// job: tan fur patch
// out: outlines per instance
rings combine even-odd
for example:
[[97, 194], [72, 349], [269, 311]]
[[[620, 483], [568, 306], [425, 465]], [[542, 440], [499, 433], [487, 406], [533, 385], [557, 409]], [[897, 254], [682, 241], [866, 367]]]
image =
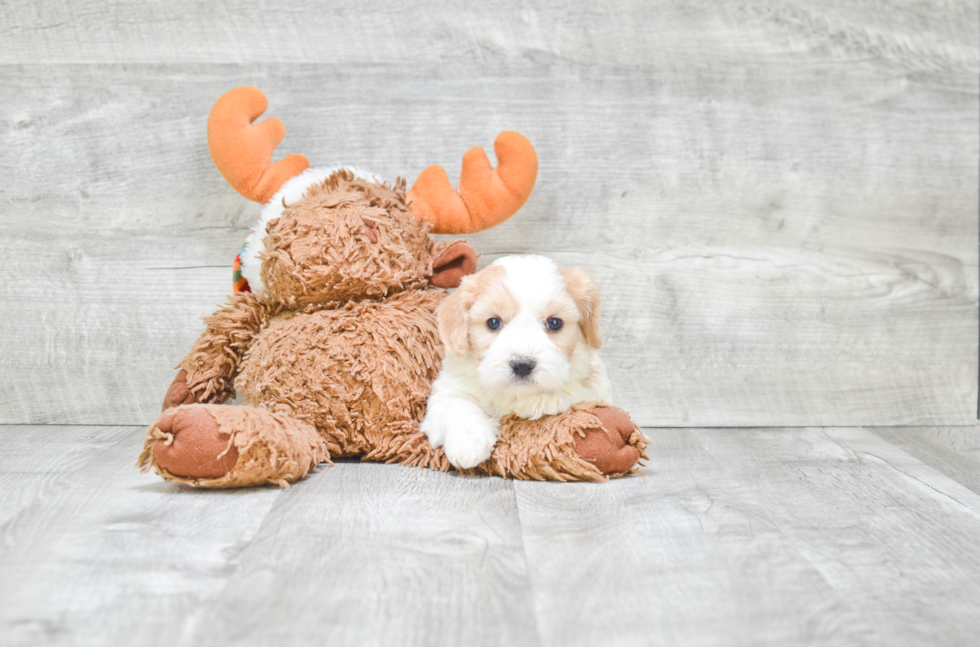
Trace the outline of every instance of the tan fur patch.
[[573, 324], [566, 323], [562, 330], [555, 332], [549, 331], [549, 335], [553, 343], [561, 350], [564, 355], [570, 359], [580, 344], [584, 343], [584, 337], [579, 326]]
[[[468, 318], [469, 348], [476, 353], [478, 358], [482, 359], [499, 332], [490, 329], [487, 324], [488, 320], [495, 317], [500, 319], [504, 326], [517, 316], [519, 312], [519, 305], [503, 281], [504, 272], [495, 272], [486, 277], [482, 277], [482, 288], [480, 293], [469, 309]], [[504, 269], [496, 267], [487, 269]]]
[[556, 317], [562, 319], [564, 323], [563, 327], [558, 331], [552, 331], [548, 330], [548, 334], [553, 343], [564, 353], [566, 357], [571, 357], [578, 345], [585, 340], [579, 326], [580, 315], [577, 305], [570, 294], [565, 298], [555, 299], [546, 304], [539, 315], [543, 326], [547, 331], [546, 322], [551, 317]]
[[442, 303], [439, 309], [438, 316], [440, 337], [448, 350], [459, 357], [463, 355], [470, 349], [470, 309], [485, 293], [487, 289], [495, 283], [500, 282], [506, 271], [502, 266], [490, 266], [475, 274], [464, 278], [460, 287]]
[[600, 298], [598, 289], [593, 280], [580, 268], [560, 268], [560, 272], [564, 279], [566, 289], [576, 303], [580, 315], [579, 326], [586, 342], [594, 349], [598, 349], [603, 345], [599, 329], [600, 307]]

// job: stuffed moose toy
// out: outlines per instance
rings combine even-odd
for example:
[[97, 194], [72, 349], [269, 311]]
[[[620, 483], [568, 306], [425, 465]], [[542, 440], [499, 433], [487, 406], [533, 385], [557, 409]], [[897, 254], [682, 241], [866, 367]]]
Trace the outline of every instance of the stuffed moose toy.
[[[462, 240], [436, 241], [428, 233], [461, 234], [486, 230], [513, 215], [529, 197], [537, 175], [537, 156], [529, 141], [515, 132], [502, 132], [494, 142], [499, 167], [494, 169], [479, 146], [465, 153], [457, 192], [440, 166], [427, 167], [407, 193], [402, 179], [392, 185], [352, 168], [311, 169], [305, 156], [292, 154], [272, 164], [272, 154], [286, 132], [278, 118], [253, 123], [268, 108], [265, 96], [255, 87], [239, 87], [220, 97], [207, 120], [211, 157], [228, 183], [245, 197], [263, 204], [260, 220], [236, 261], [234, 291], [227, 304], [205, 320], [205, 330], [183, 361], [164, 399], [162, 415], [149, 427], [138, 465], [147, 471], [152, 465], [163, 478], [199, 487], [221, 488], [297, 482], [330, 458], [351, 457], [448, 471], [451, 467], [441, 448], [433, 448], [419, 429], [430, 385], [439, 370], [443, 352], [435, 314], [441, 302], [466, 274], [476, 272], [476, 251]], [[470, 472], [522, 479], [598, 481], [634, 472], [647, 442], [626, 413], [603, 403], [578, 403], [565, 413], [534, 420], [505, 418], [492, 457]], [[241, 391], [245, 406], [223, 404]]]

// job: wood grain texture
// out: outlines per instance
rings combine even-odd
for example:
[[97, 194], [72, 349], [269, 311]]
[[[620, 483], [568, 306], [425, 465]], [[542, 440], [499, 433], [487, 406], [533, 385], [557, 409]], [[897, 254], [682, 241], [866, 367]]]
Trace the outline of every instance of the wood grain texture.
[[971, 644], [980, 630], [980, 618], [974, 613], [980, 603], [980, 545], [976, 540], [980, 527], [980, 495], [863, 429], [806, 429], [782, 437], [767, 430], [727, 434], [725, 430], [698, 431], [699, 443], [740, 481], [752, 483], [752, 490], [792, 544], [816, 566], [826, 581], [870, 624], [882, 644]]
[[975, 492], [980, 494], [980, 434], [975, 427], [927, 427], [923, 428], [880, 428], [871, 430], [884, 440]]
[[[142, 428], [0, 426], [0, 621], [0, 645], [287, 645], [317, 642], [333, 645], [808, 645], [972, 645], [980, 627], [976, 609], [980, 601], [980, 494], [883, 438], [895, 434], [915, 446], [947, 433], [935, 428], [646, 429], [653, 442], [645, 474], [604, 484], [521, 483], [350, 461], [324, 467], [286, 491], [274, 487], [229, 491], [199, 491], [169, 484], [132, 466], [144, 433]], [[965, 438], [947, 443], [949, 455], [969, 459], [974, 442]], [[31, 487], [14, 492], [14, 506], [6, 496], [9, 485]]]
[[0, 527], [12, 522], [19, 513], [52, 492], [64, 488], [89, 461], [114, 445], [123, 433], [132, 432], [131, 428], [88, 426], [54, 427], [49, 426], [12, 426], [0, 428]]
[[410, 467], [341, 462], [332, 468], [324, 468], [307, 482], [296, 485], [266, 518], [259, 536], [241, 556], [239, 567], [220, 595], [208, 605], [196, 636], [200, 643], [264, 645], [274, 644], [389, 645], [532, 645], [538, 642], [512, 481], [499, 479], [467, 478]]
[[913, 4], [839, 0], [789, 0], [728, 3], [721, 7], [707, 0], [668, 0], [655, 3], [615, 0], [599, 6], [578, 0], [543, 3], [512, 0], [474, 4], [440, 0], [429, 2], [366, 0], [343, 0], [324, 6], [300, 1], [274, 7], [242, 0], [211, 2], [206, 10], [191, 0], [37, 2], [12, 0], [5, 3], [5, 20], [0, 30], [4, 45], [0, 63], [50, 63], [252, 63], [279, 62], [351, 65], [413, 62], [427, 64], [506, 62], [534, 66], [566, 62], [593, 65], [680, 65], [730, 60], [753, 62], [823, 58], [845, 61], [879, 60], [918, 71], [978, 65], [976, 2], [934, 1]]
[[0, 241], [7, 257], [0, 267], [0, 310], [0, 357], [0, 423], [146, 423], [153, 419], [176, 364], [229, 287], [230, 261], [258, 211], [227, 188], [209, 161], [204, 136], [206, 113], [220, 92], [245, 82], [262, 86], [289, 132], [279, 152], [303, 152], [316, 164], [347, 163], [410, 179], [429, 163], [442, 163], [455, 178], [463, 151], [508, 127], [525, 133], [538, 149], [541, 165], [536, 191], [520, 214], [494, 230], [470, 237], [488, 262], [505, 253], [536, 252], [591, 270], [604, 298], [604, 353], [620, 403], [646, 425], [965, 424], [976, 419], [978, 391], [978, 56], [975, 3], [888, 6], [867, 2], [741, 4], [721, 10], [702, 2], [624, 3], [615, 11], [597, 12], [579, 3], [419, 10], [410, 4], [335, 6], [329, 12], [291, 4], [286, 21], [269, 20], [246, 3], [226, 3], [204, 12], [181, 4], [16, 3], [4, 23], [0, 146], [17, 154], [0, 157]]
[[[719, 459], [710, 455], [698, 444], [696, 431], [648, 429], [653, 456], [642, 477], [616, 481], [602, 487], [554, 487], [550, 484], [515, 484], [543, 645], [584, 644], [649, 645], [868, 645], [878, 642], [870, 624], [824, 580], [818, 569], [791, 543], [746, 482], [733, 479]], [[789, 438], [797, 438], [796, 430], [781, 430]], [[738, 439], [745, 430], [731, 430]]]
[[34, 478], [23, 485], [45, 485], [32, 491], [32, 499], [0, 524], [0, 645], [51, 645], [178, 644], [194, 626], [204, 600], [218, 593], [275, 500], [283, 493], [276, 488], [206, 493], [187, 490], [141, 473], [133, 466], [145, 429], [140, 427], [106, 429], [98, 433], [107, 443], [96, 454], [86, 450], [86, 431], [75, 427], [64, 428], [0, 426], [0, 447], [22, 444], [22, 438], [47, 434], [60, 439], [64, 455], [54, 456], [47, 443], [37, 442], [2, 461], [3, 483], [18, 482], [20, 473], [47, 475], [46, 484]]
[[[974, 611], [980, 603], [980, 550], [975, 539], [980, 528], [980, 495], [863, 429], [651, 430], [653, 458], [644, 477], [615, 482], [604, 488], [557, 488], [549, 484], [515, 484], [543, 644], [727, 645], [972, 644], [980, 625]], [[922, 430], [907, 430], [915, 438]]]

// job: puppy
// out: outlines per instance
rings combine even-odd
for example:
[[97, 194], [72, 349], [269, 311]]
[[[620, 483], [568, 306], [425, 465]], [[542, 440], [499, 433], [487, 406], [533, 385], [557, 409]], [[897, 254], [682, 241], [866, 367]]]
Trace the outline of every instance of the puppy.
[[447, 353], [428, 400], [427, 412], [420, 427], [434, 447], [444, 446], [448, 460], [458, 468], [472, 468], [489, 458], [499, 433], [499, 417], [509, 413], [532, 420], [546, 415], [559, 414], [581, 401], [601, 401], [611, 404], [611, 386], [596, 351], [601, 345], [599, 330], [600, 299], [595, 283], [580, 269], [566, 269], [547, 258], [533, 255], [505, 256], [478, 273], [464, 278], [459, 288], [442, 303], [438, 312], [439, 331]]

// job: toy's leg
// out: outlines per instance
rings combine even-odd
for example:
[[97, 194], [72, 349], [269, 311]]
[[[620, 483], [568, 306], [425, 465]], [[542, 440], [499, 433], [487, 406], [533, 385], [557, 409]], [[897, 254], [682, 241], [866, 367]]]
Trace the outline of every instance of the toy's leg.
[[145, 471], [154, 467], [163, 478], [199, 487], [218, 488], [249, 486], [276, 483], [283, 486], [305, 477], [321, 462], [329, 462], [331, 452], [338, 453], [340, 448], [329, 443], [309, 424], [255, 407], [191, 404], [168, 409], [149, 428], [138, 464]]
[[636, 472], [640, 459], [648, 458], [644, 451], [649, 441], [623, 410], [602, 403], [588, 402], [577, 404], [565, 413], [532, 421], [509, 416], [501, 420], [500, 437], [489, 460], [478, 466], [475, 471], [487, 474], [531, 480], [585, 481], [600, 481]]

